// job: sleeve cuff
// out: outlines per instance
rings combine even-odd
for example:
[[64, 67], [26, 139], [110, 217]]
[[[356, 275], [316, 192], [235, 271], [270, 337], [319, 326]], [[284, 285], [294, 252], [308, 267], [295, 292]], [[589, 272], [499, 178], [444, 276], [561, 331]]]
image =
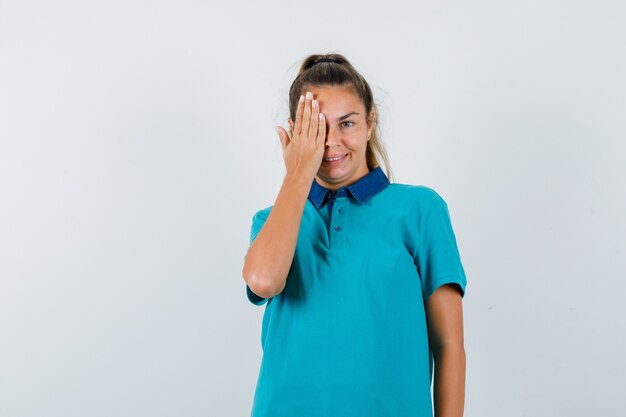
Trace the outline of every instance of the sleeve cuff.
[[462, 279], [457, 276], [449, 276], [451, 277], [442, 278], [436, 281], [423, 295], [423, 299], [426, 300], [441, 286], [447, 284], [456, 284], [461, 292], [461, 297], [463, 298], [465, 294], [466, 282]]

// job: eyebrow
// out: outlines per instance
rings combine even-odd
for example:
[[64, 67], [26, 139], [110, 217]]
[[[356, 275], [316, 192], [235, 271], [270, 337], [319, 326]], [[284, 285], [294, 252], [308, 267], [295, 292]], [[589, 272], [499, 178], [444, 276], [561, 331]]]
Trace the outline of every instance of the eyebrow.
[[358, 115], [360, 114], [356, 112], [352, 112], [338, 118], [337, 121], [341, 121], [353, 115]]

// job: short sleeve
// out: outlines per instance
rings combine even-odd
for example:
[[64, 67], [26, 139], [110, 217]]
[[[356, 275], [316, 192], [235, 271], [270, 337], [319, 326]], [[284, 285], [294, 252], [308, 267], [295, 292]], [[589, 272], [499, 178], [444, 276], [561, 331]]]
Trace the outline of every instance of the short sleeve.
[[[267, 218], [269, 213], [269, 209], [264, 209], [259, 211], [253, 216], [252, 221], [249, 244], [251, 245], [257, 236], [265, 222]], [[256, 305], [262, 305], [266, 303], [268, 299], [262, 297], [254, 293], [246, 283], [246, 292], [248, 300], [252, 303]], [[245, 254], [244, 259], [245, 261]]]
[[419, 249], [415, 260], [421, 280], [423, 299], [427, 299], [442, 285], [452, 283], [459, 286], [463, 298], [467, 282], [451, 221], [448, 205], [440, 195], [433, 191], [435, 198], [424, 216], [420, 221], [420, 238]]

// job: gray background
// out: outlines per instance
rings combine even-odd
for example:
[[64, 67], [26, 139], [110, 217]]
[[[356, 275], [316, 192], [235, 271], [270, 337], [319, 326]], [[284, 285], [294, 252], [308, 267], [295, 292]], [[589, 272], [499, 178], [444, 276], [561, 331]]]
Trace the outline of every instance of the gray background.
[[263, 309], [248, 302], [241, 273], [253, 212], [273, 204], [285, 169], [274, 125], [286, 125], [288, 88], [301, 60], [309, 53], [334, 52], [344, 53], [370, 82], [380, 107], [383, 132], [397, 183], [424, 184], [437, 190], [448, 203], [468, 281], [464, 307], [467, 366], [466, 416], [623, 416], [625, 326], [620, 302], [624, 289], [626, 88], [625, 7], [620, 1], [477, 1], [413, 2], [243, 2], [215, 5], [194, 1], [0, 2], [0, 417], [51, 416], [248, 416], [261, 358], [260, 334]]

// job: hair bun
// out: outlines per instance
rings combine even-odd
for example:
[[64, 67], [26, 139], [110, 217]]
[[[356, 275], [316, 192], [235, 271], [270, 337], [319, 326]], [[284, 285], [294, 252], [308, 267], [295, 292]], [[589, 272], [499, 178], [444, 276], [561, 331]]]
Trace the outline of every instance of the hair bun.
[[318, 63], [325, 62], [337, 63], [341, 63], [340, 61], [334, 58], [326, 57], [321, 57], [313, 61], [312, 65], [314, 65]]

